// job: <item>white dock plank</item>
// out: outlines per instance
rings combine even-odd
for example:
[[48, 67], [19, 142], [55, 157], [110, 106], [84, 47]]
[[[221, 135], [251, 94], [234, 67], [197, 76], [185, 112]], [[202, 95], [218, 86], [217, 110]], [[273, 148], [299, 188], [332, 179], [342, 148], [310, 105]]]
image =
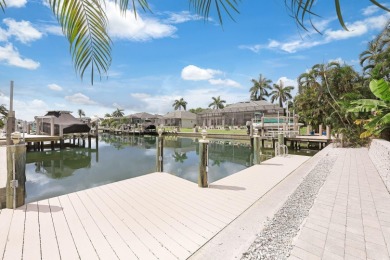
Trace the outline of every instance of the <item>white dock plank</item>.
[[91, 238], [88, 235], [82, 223], [79, 218], [78, 214], [73, 207], [68, 196], [70, 195], [66, 195], [58, 197], [61, 205], [63, 209], [64, 214], [70, 230], [72, 234], [78, 252], [81, 259], [97, 259], [99, 258], [95, 249], [91, 242]]
[[[133, 182], [134, 185], [131, 186], [131, 188], [139, 188], [143, 190], [143, 192], [149, 194], [151, 197], [165, 205], [171, 210], [175, 211], [180, 215], [195, 223], [199, 226], [198, 228], [207, 230], [212, 234], [215, 230], [219, 230], [224, 224], [220, 221], [216, 220], [212, 221], [212, 219], [207, 219], [202, 212], [196, 211], [190, 203], [184, 204], [177, 200], [173, 199], [167, 192], [159, 193], [155, 190], [159, 189], [158, 184], [153, 186], [151, 182], [143, 182], [138, 179]], [[125, 185], [129, 185], [126, 182]]]
[[[60, 255], [59, 252], [57, 239], [55, 231], [51, 214], [50, 206], [48, 200], [38, 201], [39, 221], [41, 245], [41, 253], [42, 259], [46, 259], [51, 260], [60, 259]], [[53, 210], [57, 210], [54, 207]]]
[[[127, 192], [134, 191], [135, 193], [135, 198], [138, 200], [142, 198], [144, 201], [144, 206], [148, 208], [150, 211], [155, 212], [160, 216], [168, 216], [176, 222], [176, 225], [179, 225], [180, 229], [186, 236], [190, 238], [194, 238], [193, 242], [194, 241], [200, 244], [202, 244], [205, 238], [204, 234], [197, 229], [198, 225], [194, 227], [194, 223], [189, 221], [184, 217], [178, 217], [178, 213], [168, 208], [168, 204], [163, 204], [154, 196], [150, 197], [145, 190], [141, 189], [136, 185], [126, 188]], [[117, 185], [125, 185], [128, 183], [124, 182], [125, 183], [118, 182]]]
[[136, 211], [140, 212], [144, 217], [148, 219], [155, 225], [161, 228], [167, 235], [171, 237], [184, 248], [190, 251], [196, 250], [200, 245], [204, 243], [205, 238], [199, 235], [179, 221], [162, 210], [157, 206], [155, 201], [151, 198], [144, 197], [144, 194], [140, 194], [139, 192], [135, 192], [136, 189], [128, 188], [123, 189], [120, 185], [118, 188], [124, 190], [126, 198], [127, 212], [131, 207], [131, 212]]
[[13, 214], [13, 210], [9, 209], [2, 209], [0, 213], [0, 255], [2, 258], [5, 251], [4, 252], [7, 243], [10, 226], [12, 220]]
[[89, 238], [99, 258], [106, 259], [118, 259], [118, 257], [113, 250], [110, 244], [105, 238], [102, 233], [98, 226], [95, 224], [94, 219], [81, 202], [79, 198], [76, 193], [72, 193], [67, 196], [77, 214], [79, 219]]
[[123, 220], [127, 225], [133, 229], [140, 239], [157, 258], [162, 259], [175, 259], [176, 257], [159, 241], [157, 239], [153, 234], [154, 232], [149, 230], [153, 229], [153, 226], [148, 224], [146, 225], [142, 225], [141, 220], [127, 213], [125, 209], [124, 201], [121, 196], [117, 194], [118, 190], [116, 189], [111, 189], [107, 187], [101, 187], [101, 189], [112, 201], [110, 204], [115, 211]]
[[3, 259], [22, 259], [23, 253], [23, 242], [24, 232], [25, 214], [25, 210], [26, 206], [25, 205], [22, 207], [18, 208], [13, 211], [13, 215], [12, 220], [10, 227], [10, 231], [8, 235], [8, 239], [5, 250]]
[[[135, 201], [127, 192], [126, 195], [121, 197], [117, 197], [118, 201], [124, 206], [123, 208], [127, 214], [138, 221], [161, 245], [167, 248], [171, 254], [181, 259], [188, 257], [193, 250], [196, 250], [200, 244], [197, 244], [191, 241], [187, 238], [176, 231], [173, 227], [168, 225], [161, 217], [161, 215], [157, 215], [150, 210], [149, 211], [145, 210], [141, 204], [133, 204], [128, 202], [133, 202]], [[177, 226], [180, 223], [176, 223]]]
[[147, 188], [146, 184], [137, 183], [139, 185], [136, 185], [136, 180], [131, 183], [125, 183], [125, 185], [132, 185], [129, 188], [138, 190], [147, 196], [150, 196], [159, 208], [166, 212], [168, 212], [180, 221], [193, 230], [204, 237], [207, 238], [213, 235], [216, 230], [218, 230], [218, 227], [204, 220], [193, 214], [188, 211], [189, 206], [185, 208], [179, 206], [175, 203], [171, 201], [166, 199], [166, 197], [162, 194], [157, 194], [153, 193], [152, 189]]
[[58, 243], [61, 259], [78, 259], [79, 255], [72, 235], [68, 225], [64, 214], [63, 209], [59, 201], [58, 197], [49, 199], [49, 204], [52, 209], [51, 213]]
[[132, 250], [136, 256], [140, 259], [158, 259], [147, 247], [140, 238], [136, 236], [133, 230], [125, 223], [123, 218], [117, 214], [115, 208], [111, 206], [112, 201], [107, 198], [98, 188], [93, 189], [85, 190], [89, 197], [94, 199], [97, 202], [107, 218], [111, 221], [116, 230], [126, 242], [127, 244]]
[[100, 208], [95, 203], [85, 192], [80, 192], [76, 194], [80, 199], [88, 211], [93, 217], [96, 224], [100, 229], [107, 240], [108, 241], [119, 258], [120, 259], [138, 259], [134, 253], [115, 229], [111, 222], [111, 219], [107, 219], [104, 215]]
[[38, 207], [37, 203], [30, 203], [26, 205], [26, 212], [25, 225], [24, 238], [23, 257], [33, 259], [40, 259], [41, 257], [40, 235], [39, 228], [39, 218]]
[[[153, 191], [158, 194], [162, 194], [169, 195], [169, 200], [173, 201], [172, 200], [181, 205], [191, 205], [192, 208], [203, 217], [215, 225], [218, 226], [222, 225], [223, 226], [230, 222], [234, 218], [228, 216], [225, 214], [214, 208], [208, 200], [201, 201], [197, 196], [193, 196], [193, 193], [187, 190], [182, 190], [179, 197], [177, 193], [172, 192], [166, 193], [167, 188], [165, 182], [161, 185], [157, 185], [161, 183], [156, 180], [149, 179], [149, 183], [153, 184]], [[202, 192], [198, 192], [199, 196]]]

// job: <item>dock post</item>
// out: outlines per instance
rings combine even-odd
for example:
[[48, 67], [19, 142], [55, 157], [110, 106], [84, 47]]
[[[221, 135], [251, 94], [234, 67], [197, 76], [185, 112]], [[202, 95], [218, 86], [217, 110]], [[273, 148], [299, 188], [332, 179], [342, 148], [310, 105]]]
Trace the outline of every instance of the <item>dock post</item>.
[[91, 149], [91, 135], [88, 134], [88, 148]]
[[156, 165], [156, 171], [159, 172], [163, 172], [163, 145], [164, 147], [163, 137], [161, 133], [157, 138], [157, 148]]
[[207, 131], [204, 128], [201, 133], [203, 139], [199, 140], [200, 159], [199, 166], [198, 186], [204, 188], [204, 187], [208, 187], [208, 148], [209, 140], [206, 140]]
[[17, 144], [19, 145], [8, 146], [6, 151], [7, 155], [7, 172], [6, 195], [6, 208], [10, 209], [19, 207], [25, 204], [25, 184], [26, 178], [25, 174], [26, 154], [26, 149], [25, 144]]
[[331, 129], [330, 125], [327, 125], [326, 128], [326, 137], [328, 140], [331, 139]]
[[255, 132], [254, 139], [254, 150], [253, 148], [254, 154], [253, 152], [254, 158], [253, 163], [256, 164], [260, 164], [261, 162], [260, 154], [261, 152], [261, 145], [260, 136], [258, 136], [257, 132]]
[[321, 123], [319, 126], [319, 136], [322, 136], [323, 129], [323, 125]]
[[54, 150], [54, 141], [51, 141], [51, 150]]

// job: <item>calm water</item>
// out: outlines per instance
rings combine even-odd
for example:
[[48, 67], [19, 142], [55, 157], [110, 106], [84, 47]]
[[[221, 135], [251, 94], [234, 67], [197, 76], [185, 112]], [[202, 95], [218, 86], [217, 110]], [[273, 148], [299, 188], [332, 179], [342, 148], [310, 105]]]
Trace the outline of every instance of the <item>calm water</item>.
[[[101, 135], [97, 147], [93, 141], [92, 149], [84, 148], [71, 148], [59, 151], [27, 152], [26, 175], [26, 184], [27, 202], [31, 202], [93, 187], [151, 173], [156, 171], [156, 137]], [[249, 142], [239, 141], [213, 140], [209, 146], [209, 183], [235, 173], [252, 165], [252, 156]], [[165, 137], [164, 144], [164, 171], [196, 183], [198, 178], [199, 156], [199, 146], [198, 139], [171, 137]], [[272, 149], [265, 149], [261, 160], [270, 159], [273, 155]], [[312, 155], [313, 152], [301, 151], [300, 154]]]

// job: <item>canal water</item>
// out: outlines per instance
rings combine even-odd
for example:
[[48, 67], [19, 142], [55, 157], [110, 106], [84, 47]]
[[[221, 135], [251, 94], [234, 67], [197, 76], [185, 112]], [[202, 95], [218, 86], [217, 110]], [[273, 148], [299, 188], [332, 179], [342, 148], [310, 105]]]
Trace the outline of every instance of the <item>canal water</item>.
[[[27, 152], [26, 165], [26, 202], [32, 202], [102, 185], [151, 173], [156, 171], [156, 136], [119, 136], [104, 134], [99, 136], [99, 141], [91, 148], [73, 147], [62, 150], [37, 152]], [[209, 147], [209, 183], [233, 174], [248, 167], [253, 165], [253, 155], [251, 151], [249, 141], [225, 140], [211, 140]], [[199, 165], [199, 144], [197, 138], [181, 138], [167, 135], [164, 139], [164, 171], [196, 183], [198, 179]], [[262, 149], [261, 161], [273, 157], [273, 149]], [[302, 150], [298, 153], [305, 155], [313, 155], [316, 151]]]

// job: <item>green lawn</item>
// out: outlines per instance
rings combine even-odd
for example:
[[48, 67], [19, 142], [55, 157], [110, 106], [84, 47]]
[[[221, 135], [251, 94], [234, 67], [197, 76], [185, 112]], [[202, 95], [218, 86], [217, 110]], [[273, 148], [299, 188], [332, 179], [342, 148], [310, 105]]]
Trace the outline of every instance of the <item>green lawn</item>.
[[[230, 130], [214, 129], [207, 129], [207, 133], [212, 134], [239, 134], [246, 135], [246, 129], [234, 129]], [[193, 132], [193, 128], [180, 128], [180, 132], [184, 132], [186, 133]], [[198, 130], [201, 131], [201, 129]]]

